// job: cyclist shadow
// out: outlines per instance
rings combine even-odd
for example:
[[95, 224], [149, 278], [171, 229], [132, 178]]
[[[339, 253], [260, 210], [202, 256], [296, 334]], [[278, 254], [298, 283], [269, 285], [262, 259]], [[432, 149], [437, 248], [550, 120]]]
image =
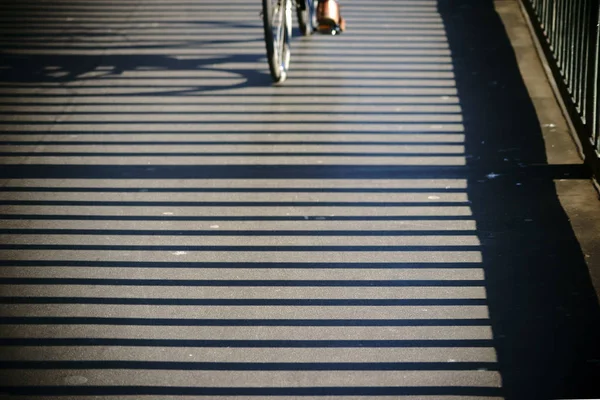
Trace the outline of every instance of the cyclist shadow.
[[[185, 88], [172, 89], [158, 87], [151, 93], [144, 91], [144, 95], [152, 94], [161, 95], [189, 94], [228, 89], [234, 89], [248, 87], [259, 87], [270, 85], [271, 81], [267, 72], [259, 69], [251, 68], [225, 68], [222, 64], [232, 65], [246, 63], [254, 64], [263, 61], [264, 56], [248, 54], [228, 55], [208, 58], [184, 59], [160, 55], [104, 55], [100, 56], [90, 55], [15, 55], [4, 56], [3, 68], [0, 72], [0, 82], [11, 83], [54, 83], [65, 84], [77, 82], [89, 82], [98, 81], [104, 78], [121, 77], [129, 72], [152, 69], [157, 72], [164, 71], [187, 71], [192, 72], [203, 71], [212, 72], [218, 77], [226, 77], [215, 84], [208, 83], [200, 84], [194, 83], [194, 76], [186, 77]], [[136, 95], [135, 90], [127, 95]], [[197, 79], [206, 83], [207, 79]], [[231, 83], [224, 84], [224, 80]]]
[[[165, 37], [162, 42], [142, 44], [138, 43], [134, 46], [123, 46], [121, 42], [111, 46], [93, 47], [93, 42], [84, 38], [78, 46], [72, 43], [67, 47], [54, 46], [50, 43], [43, 42], [35, 43], [24, 46], [16, 42], [12, 44], [6, 43], [0, 47], [2, 58], [0, 72], [0, 82], [11, 83], [63, 83], [90, 81], [103, 78], [119, 77], [129, 72], [145, 69], [154, 69], [158, 71], [189, 71], [193, 73], [200, 71], [213, 72], [231, 78], [232, 83], [224, 85], [223, 80], [214, 84], [194, 84], [194, 78], [189, 78], [189, 88], [174, 90], [157, 90], [154, 94], [163, 95], [192, 94], [220, 90], [272, 86], [272, 80], [269, 74], [265, 51], [250, 53], [225, 54], [209, 57], [187, 58], [158, 54], [134, 54], [141, 51], [155, 50], [162, 53], [166, 49], [213, 49], [221, 51], [219, 45], [253, 46], [260, 42], [260, 48], [264, 47], [263, 43], [262, 28], [255, 37], [242, 40], [214, 37], [195, 40], [171, 40]], [[211, 21], [195, 21], [191, 23], [193, 27], [212, 30], [216, 32], [257, 29], [257, 24], [215, 20]], [[303, 35], [298, 26], [293, 26], [293, 41], [312, 39]], [[80, 51], [86, 52], [90, 50], [94, 51], [103, 50], [103, 55], [76, 54]], [[119, 54], [125, 49], [130, 49], [132, 54]], [[249, 67], [235, 67], [245, 64]], [[39, 49], [46, 54], [38, 54]], [[150, 94], [144, 91], [144, 95]]]

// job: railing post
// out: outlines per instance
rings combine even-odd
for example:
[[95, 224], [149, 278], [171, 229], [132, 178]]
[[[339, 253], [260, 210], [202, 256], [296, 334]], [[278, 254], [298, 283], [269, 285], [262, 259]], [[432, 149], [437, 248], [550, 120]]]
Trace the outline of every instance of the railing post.
[[598, 1], [596, 2], [595, 23], [595, 33], [594, 37], [595, 43], [593, 44], [595, 51], [594, 69], [595, 75], [595, 81], [593, 97], [594, 116], [593, 121], [592, 133], [595, 146], [597, 159], [596, 162], [596, 170], [599, 175], [600, 173], [600, 103], [598, 100], [598, 96], [600, 92], [600, 13], [600, 6]]
[[600, 13], [599, 0], [594, 0], [589, 17], [589, 27], [590, 37], [589, 50], [590, 52], [588, 66], [588, 94], [586, 115], [588, 116], [587, 121], [586, 120], [591, 143], [597, 154], [600, 149], [599, 147], [598, 135], [600, 124], [600, 114], [598, 98], [600, 79], [599, 75], [600, 67], [600, 53], [598, 48], [600, 37], [600, 31], [599, 27], [600, 19]]

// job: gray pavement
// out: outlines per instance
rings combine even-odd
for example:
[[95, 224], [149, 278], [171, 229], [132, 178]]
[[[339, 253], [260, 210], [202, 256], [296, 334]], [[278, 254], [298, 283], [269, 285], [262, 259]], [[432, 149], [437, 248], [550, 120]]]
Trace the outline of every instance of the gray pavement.
[[[528, 38], [516, 1], [498, 2], [500, 16], [488, 0], [342, 0], [349, 31], [339, 37], [295, 38], [290, 78], [283, 87], [271, 87], [265, 60], [258, 0], [5, 1], [0, 2], [0, 163], [0, 346], [0, 393], [31, 398], [174, 399], [185, 398], [294, 398], [533, 399], [598, 397], [600, 312], [589, 271], [594, 240], [568, 223], [582, 207], [563, 206], [565, 185], [579, 185], [577, 201], [585, 203], [588, 222], [597, 213], [589, 178], [567, 134], [546, 80], [522, 81], [523, 47], [532, 55], [531, 39], [524, 45], [513, 37]], [[549, 143], [561, 143], [562, 156], [556, 156]], [[539, 62], [526, 66], [534, 80]]]

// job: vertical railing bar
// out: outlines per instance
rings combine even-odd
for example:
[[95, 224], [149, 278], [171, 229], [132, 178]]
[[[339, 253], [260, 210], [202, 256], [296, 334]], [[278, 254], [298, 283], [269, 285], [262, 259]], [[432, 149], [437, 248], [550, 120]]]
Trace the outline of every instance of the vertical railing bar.
[[581, 70], [582, 87], [585, 89], [581, 96], [581, 104], [582, 102], [581, 112], [584, 123], [588, 120], [588, 114], [589, 110], [587, 97], [589, 89], [589, 75], [591, 51], [591, 33], [589, 29], [589, 24], [588, 20], [592, 12], [592, 2], [598, 0], [590, 0], [585, 3], [584, 17], [582, 19], [582, 28], [585, 33], [583, 37], [583, 45], [582, 43], [583, 50]]
[[583, 33], [580, 26], [581, 20], [581, 11], [585, 5], [585, 1], [582, 3], [577, 3], [574, 10], [573, 37], [573, 52], [574, 54], [572, 64], [573, 62], [573, 95], [575, 103], [581, 107], [581, 102], [579, 99], [579, 94], [581, 90], [580, 69], [580, 61], [583, 54], [580, 44], [580, 40]]
[[573, 96], [574, 85], [573, 74], [573, 64], [572, 66], [573, 58], [573, 41], [574, 37], [573, 26], [573, 20], [575, 15], [574, 8], [577, 2], [571, 1], [566, 1], [566, 12], [565, 19], [567, 22], [565, 50], [565, 65], [566, 63], [565, 71], [571, 95]]
[[588, 45], [588, 58], [586, 68], [586, 84], [589, 89], [585, 101], [585, 124], [592, 143], [594, 143], [596, 134], [596, 118], [597, 114], [596, 109], [597, 104], [596, 99], [597, 87], [596, 89], [598, 68], [597, 69], [598, 61], [598, 17], [599, 8], [598, 5], [598, 0], [595, 0], [592, 6], [587, 19], [588, 29], [590, 33], [590, 39]]
[[[593, 2], [599, 0], [590, 0], [585, 3], [584, 14], [582, 20], [582, 29], [585, 33], [583, 36], [583, 40], [582, 47], [584, 52], [582, 58], [581, 63], [582, 87], [585, 89], [581, 95], [581, 101], [584, 106], [587, 102], [587, 91], [589, 90], [588, 79], [589, 60], [591, 56], [591, 33], [588, 26], [587, 20], [588, 16], [592, 13], [593, 6]], [[587, 107], [584, 107], [584, 111], [587, 116]]]
[[547, 21], [548, 25], [549, 29], [548, 28], [547, 37], [549, 41], [551, 37], [553, 37], [555, 31], [554, 18], [554, 14], [553, 10], [555, 0], [548, 0], [546, 1]]
[[596, 168], [600, 171], [600, 114], [598, 98], [600, 79], [600, 51], [599, 47], [600, 41], [600, 5], [598, 0], [596, 0], [594, 4], [592, 24], [595, 29], [590, 31], [594, 33], [591, 40], [592, 45], [589, 47], [595, 51], [595, 52], [591, 69], [593, 70], [593, 80], [591, 86], [592, 90], [590, 109], [592, 110], [591, 115], [591, 127], [590, 131], [595, 147], [597, 157], [595, 161], [597, 163]]
[[559, 19], [561, 22], [561, 32], [559, 40], [560, 42], [560, 54], [559, 56], [561, 69], [563, 76], [566, 79], [568, 87], [568, 82], [567, 77], [565, 72], [566, 68], [566, 51], [567, 53], [566, 44], [566, 40], [568, 33], [568, 22], [565, 17], [567, 13], [568, 1], [564, 0], [561, 0], [561, 6], [559, 14]]
[[554, 31], [554, 36], [552, 40], [555, 47], [554, 51], [554, 55], [555, 59], [558, 59], [558, 54], [560, 46], [560, 39], [559, 41], [560, 33], [560, 28], [561, 30], [560, 22], [558, 17], [560, 13], [559, 8], [560, 10], [560, 0], [554, 0], [553, 5]]
[[556, 0], [552, 0], [551, 3], [551, 9], [550, 7], [552, 22], [552, 34], [548, 39], [549, 44], [554, 56], [555, 59], [556, 57], [556, 41], [558, 26], [558, 24], [556, 16], [557, 12], [556, 11], [557, 5]]
[[563, 75], [566, 79], [568, 88], [570, 89], [568, 78], [566, 71], [568, 68], [567, 62], [568, 58], [568, 35], [569, 29], [568, 12], [568, 8], [569, 0], [561, 0], [562, 3], [561, 18], [560, 18], [563, 23], [563, 27], [561, 37], [561, 51], [562, 67]]
[[562, 41], [563, 21], [560, 19], [562, 6], [561, 0], [556, 0], [555, 5], [555, 11], [556, 31], [554, 41], [555, 45], [554, 56], [556, 61], [562, 76], [562, 62], [561, 57], [562, 45]]
[[550, 3], [553, 0], [547, 0], [545, 1], [539, 1], [536, 3], [541, 3], [541, 6], [543, 15], [541, 18], [543, 21], [545, 34], [549, 37], [551, 35], [552, 29], [549, 9]]
[[574, 38], [574, 42], [573, 47], [575, 54], [573, 58], [573, 79], [574, 83], [573, 88], [573, 97], [576, 103], [580, 109], [582, 104], [579, 95], [582, 91], [580, 74], [581, 74], [581, 59], [583, 56], [583, 50], [581, 46], [581, 37], [586, 34], [582, 29], [581, 20], [583, 17], [582, 11], [587, 1], [577, 4], [575, 12], [575, 20], [573, 32]]
[[576, 102], [583, 106], [583, 102], [581, 98], [581, 94], [584, 90], [581, 77], [582, 61], [585, 53], [585, 49], [583, 46], [583, 38], [585, 35], [584, 25], [581, 23], [585, 15], [584, 11], [588, 1], [584, 1], [578, 5], [576, 18], [577, 22], [574, 32], [575, 38], [575, 48], [576, 52], [574, 68], [574, 78], [577, 83], [575, 95]]
[[576, 63], [574, 68], [577, 82], [577, 89], [575, 94], [576, 102], [581, 105], [580, 108], [580, 112], [583, 112], [585, 103], [582, 95], [585, 91], [583, 76], [583, 63], [586, 56], [585, 37], [587, 33], [584, 27], [585, 14], [589, 1], [584, 1], [578, 8], [577, 22], [578, 21], [575, 31], [576, 39], [576, 43], [578, 54], [575, 59]]
[[589, 119], [588, 111], [589, 112], [587, 93], [589, 90], [589, 83], [588, 74], [590, 67], [590, 59], [593, 57], [592, 52], [592, 33], [589, 28], [587, 20], [593, 11], [593, 2], [599, 0], [588, 0], [585, 4], [584, 14], [582, 20], [582, 29], [584, 33], [582, 46], [583, 52], [581, 68], [582, 72], [581, 71], [582, 86], [584, 89], [581, 95], [582, 111], [584, 122]]

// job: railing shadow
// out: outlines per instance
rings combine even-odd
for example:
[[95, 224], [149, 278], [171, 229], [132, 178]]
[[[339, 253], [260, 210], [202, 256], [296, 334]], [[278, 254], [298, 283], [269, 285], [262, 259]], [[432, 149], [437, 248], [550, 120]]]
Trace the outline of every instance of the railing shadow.
[[466, 135], [466, 153], [473, 155], [468, 160], [468, 168], [498, 175], [495, 179], [471, 179], [467, 188], [483, 245], [483, 254], [491, 319], [504, 387], [508, 399], [581, 398], [599, 396], [600, 367], [598, 363], [600, 328], [598, 303], [583, 254], [559, 200], [552, 177], [540, 175], [534, 170], [523, 175], [498, 171], [547, 164], [541, 125], [520, 73], [516, 57], [501, 20], [491, 0], [439, 0], [439, 9], [443, 17], [452, 53], [458, 91], [463, 112]]

